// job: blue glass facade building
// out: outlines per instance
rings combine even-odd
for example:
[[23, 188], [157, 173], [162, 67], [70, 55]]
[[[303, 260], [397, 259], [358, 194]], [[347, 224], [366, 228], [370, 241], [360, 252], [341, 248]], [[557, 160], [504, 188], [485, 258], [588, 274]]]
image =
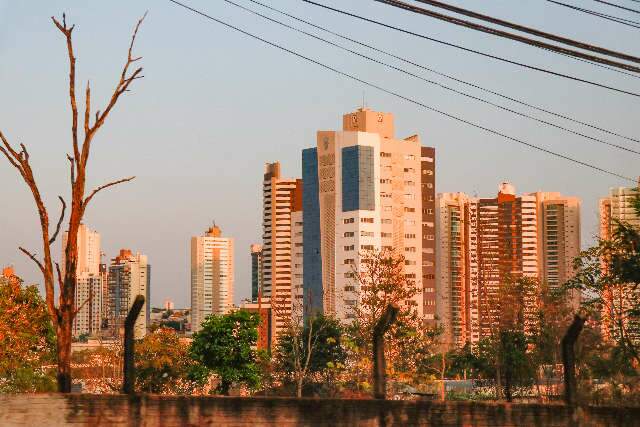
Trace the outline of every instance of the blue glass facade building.
[[320, 217], [317, 148], [310, 148], [302, 150], [302, 176], [304, 184], [303, 199], [303, 240], [304, 244], [303, 259], [303, 282], [304, 314], [305, 318], [311, 313], [323, 313], [323, 305], [322, 267], [321, 250]]

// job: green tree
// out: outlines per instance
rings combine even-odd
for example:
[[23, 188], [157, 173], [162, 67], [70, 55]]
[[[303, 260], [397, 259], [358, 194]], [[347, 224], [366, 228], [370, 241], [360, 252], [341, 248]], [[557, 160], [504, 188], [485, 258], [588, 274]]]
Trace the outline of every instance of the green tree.
[[55, 390], [55, 378], [43, 369], [43, 365], [55, 363], [55, 335], [46, 306], [35, 286], [22, 287], [22, 280], [14, 275], [7, 277], [0, 277], [0, 392], [27, 392], [50, 391]]
[[201, 325], [201, 330], [194, 334], [190, 351], [191, 357], [216, 374], [220, 381], [216, 391], [227, 396], [232, 384], [243, 384], [252, 389], [258, 388], [260, 380], [260, 370], [258, 356], [255, 348], [258, 336], [259, 315], [243, 310], [239, 310], [223, 315], [209, 315]]
[[303, 326], [291, 324], [279, 338], [275, 358], [275, 370], [282, 375], [284, 381], [295, 383], [297, 396], [301, 397], [304, 384], [313, 379], [320, 380], [327, 385], [332, 379], [332, 375], [343, 368], [346, 358], [346, 352], [342, 344], [343, 327], [337, 319], [319, 315], [305, 321]]
[[386, 335], [385, 354], [387, 362], [387, 371], [389, 378], [416, 383], [423, 382], [425, 374], [423, 368], [427, 367], [435, 346], [435, 340], [439, 333], [437, 329], [429, 328], [418, 316], [416, 298], [419, 292], [414, 279], [405, 274], [405, 257], [391, 250], [372, 250], [361, 253], [359, 268], [354, 268], [352, 273], [354, 285], [359, 289], [359, 300], [352, 310], [354, 322], [347, 330], [350, 336], [348, 377], [350, 385], [359, 388], [368, 388], [371, 373], [373, 328], [389, 303], [401, 307], [396, 320]]
[[[566, 289], [579, 289], [584, 297], [582, 308], [587, 317], [601, 316], [603, 328], [620, 349], [629, 359], [634, 360], [636, 365], [640, 365], [640, 230], [625, 221], [613, 220], [610, 239], [600, 239], [597, 245], [582, 252], [574, 263], [575, 275], [566, 285]], [[633, 201], [636, 215], [640, 216], [640, 200], [637, 195]]]
[[137, 343], [135, 349], [136, 381], [136, 388], [140, 391], [150, 393], [156, 393], [177, 394], [190, 391], [199, 384], [195, 375], [198, 369], [197, 363], [189, 356], [189, 346], [181, 342], [178, 335], [173, 329], [160, 327]]

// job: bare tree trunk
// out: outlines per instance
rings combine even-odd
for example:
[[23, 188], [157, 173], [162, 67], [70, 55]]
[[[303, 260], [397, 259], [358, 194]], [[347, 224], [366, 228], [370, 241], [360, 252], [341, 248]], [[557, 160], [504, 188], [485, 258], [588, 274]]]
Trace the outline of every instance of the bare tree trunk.
[[94, 196], [101, 190], [133, 179], [134, 177], [125, 178], [99, 186], [85, 198], [87, 167], [93, 138], [102, 126], [122, 95], [127, 92], [132, 82], [143, 77], [141, 67], [129, 73], [131, 65], [142, 58], [131, 56], [137, 32], [144, 18], [139, 20], [133, 33], [126, 62], [123, 68], [117, 85], [104, 111], [97, 110], [92, 124], [91, 98], [89, 82], [87, 84], [85, 94], [84, 123], [84, 136], [81, 142], [78, 134], [79, 116], [76, 95], [76, 60], [73, 49], [72, 34], [74, 27], [66, 25], [66, 18], [63, 13], [62, 24], [52, 16], [52, 21], [65, 37], [69, 62], [69, 99], [72, 116], [72, 155], [66, 154], [70, 165], [70, 178], [72, 202], [65, 251], [64, 279], [59, 264], [55, 263], [59, 293], [59, 305], [55, 305], [55, 291], [54, 262], [51, 256], [51, 246], [57, 238], [65, 215], [66, 203], [60, 196], [62, 211], [55, 230], [50, 238], [49, 216], [31, 167], [28, 152], [24, 144], [20, 144], [20, 151], [16, 150], [0, 131], [0, 151], [17, 170], [31, 191], [39, 216], [42, 237], [43, 253], [41, 261], [34, 254], [21, 247], [19, 249], [37, 265], [43, 276], [47, 306], [57, 337], [57, 368], [58, 391], [68, 393], [71, 389], [70, 363], [72, 324], [77, 313], [87, 301], [77, 306], [75, 295], [77, 259], [77, 238], [78, 230], [87, 207]]
[[400, 308], [393, 304], [388, 304], [380, 319], [376, 323], [373, 330], [373, 368], [374, 390], [374, 398], [379, 399], [386, 399], [386, 363], [384, 351], [384, 335], [390, 327], [395, 321]]
[[572, 323], [569, 327], [566, 333], [561, 340], [562, 358], [564, 370], [564, 399], [566, 404], [571, 407], [575, 406], [577, 402], [576, 397], [577, 387], [576, 389], [575, 366], [575, 351], [574, 346], [581, 332], [586, 319], [583, 318], [576, 314]]
[[128, 394], [133, 394], [135, 391], [135, 352], [134, 329], [135, 323], [145, 302], [145, 297], [141, 295], [137, 295], [127, 316], [125, 321], [124, 344], [124, 366], [123, 373], [124, 377], [123, 384], [123, 393]]

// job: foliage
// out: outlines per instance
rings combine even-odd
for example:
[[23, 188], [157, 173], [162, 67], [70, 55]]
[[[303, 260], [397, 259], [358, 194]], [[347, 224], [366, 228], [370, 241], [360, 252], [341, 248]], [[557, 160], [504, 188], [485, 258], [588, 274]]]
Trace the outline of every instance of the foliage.
[[220, 381], [217, 390], [220, 394], [228, 395], [232, 384], [243, 384], [252, 389], [258, 388], [260, 380], [260, 372], [258, 356], [254, 348], [257, 342], [258, 334], [259, 315], [243, 310], [239, 310], [223, 315], [209, 315], [201, 325], [202, 329], [194, 334], [190, 352], [191, 357], [202, 365], [215, 373]]
[[396, 322], [392, 325], [386, 336], [385, 353], [389, 378], [416, 383], [424, 381], [425, 376], [430, 376], [429, 361], [433, 354], [435, 342], [440, 330], [429, 328], [418, 316], [416, 298], [419, 292], [414, 281], [404, 273], [405, 257], [390, 250], [372, 250], [360, 254], [360, 271], [354, 269], [353, 275], [360, 292], [359, 302], [353, 309], [354, 323], [347, 329], [350, 336], [349, 357], [349, 364], [347, 384], [352, 389], [361, 390], [371, 385], [372, 348], [373, 328], [388, 304], [394, 304], [400, 307]]
[[346, 358], [346, 352], [342, 344], [343, 328], [339, 321], [329, 317], [319, 315], [304, 321], [304, 327], [300, 328], [293, 323], [279, 338], [275, 356], [275, 368], [285, 382], [295, 383], [298, 395], [302, 395], [302, 387], [306, 382], [323, 383], [328, 384], [333, 383], [334, 376], [343, 369]]
[[[640, 364], [640, 231], [627, 222], [615, 220], [610, 239], [600, 239], [597, 245], [582, 252], [574, 262], [575, 276], [565, 285], [569, 289], [579, 289], [585, 297], [582, 308], [590, 317], [601, 315], [602, 326], [607, 335], [615, 341], [617, 347], [635, 361], [635, 365]], [[640, 201], [637, 196], [634, 200], [635, 212], [640, 216]]]
[[203, 379], [198, 366], [189, 356], [189, 348], [187, 344], [182, 343], [174, 330], [161, 327], [146, 336], [135, 345], [136, 387], [139, 391], [150, 393], [177, 394], [192, 391], [195, 387], [200, 386]]
[[0, 392], [26, 392], [49, 391], [55, 389], [55, 378], [42, 369], [43, 365], [55, 362], [55, 335], [45, 303], [40, 296], [36, 286], [23, 287], [22, 282], [16, 275], [6, 278], [0, 278]]

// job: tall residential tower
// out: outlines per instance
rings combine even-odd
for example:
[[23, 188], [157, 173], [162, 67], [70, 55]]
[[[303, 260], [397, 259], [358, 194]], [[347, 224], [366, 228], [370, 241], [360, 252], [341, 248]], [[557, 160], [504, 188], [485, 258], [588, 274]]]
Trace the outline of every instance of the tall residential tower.
[[229, 237], [222, 237], [221, 229], [214, 225], [205, 232], [204, 236], [191, 237], [191, 315], [192, 331], [196, 332], [200, 330], [201, 324], [209, 314], [225, 314], [233, 307], [234, 281], [233, 239]]
[[277, 337], [291, 319], [294, 301], [293, 294], [296, 285], [293, 280], [297, 278], [292, 270], [296, 268], [296, 260], [302, 260], [302, 243], [299, 239], [294, 242], [296, 225], [300, 220], [298, 213], [302, 206], [302, 179], [281, 177], [280, 162], [266, 164], [263, 179], [263, 277], [264, 297], [270, 299], [274, 319], [272, 323], [273, 331], [273, 337]]
[[392, 114], [362, 108], [343, 116], [342, 131], [318, 131], [316, 147], [303, 150], [302, 159], [305, 188], [303, 199], [304, 268], [303, 275], [305, 309], [336, 315], [339, 319], [349, 321], [353, 315], [353, 309], [359, 302], [361, 289], [352, 276], [353, 268], [359, 269], [361, 255], [369, 250], [392, 250], [405, 256], [404, 274], [414, 281], [419, 291], [412, 303], [419, 315], [427, 314], [433, 319], [435, 312], [434, 271], [435, 251], [435, 230], [434, 149], [421, 146], [419, 137], [415, 135], [404, 139], [397, 139], [394, 134], [394, 119]]

